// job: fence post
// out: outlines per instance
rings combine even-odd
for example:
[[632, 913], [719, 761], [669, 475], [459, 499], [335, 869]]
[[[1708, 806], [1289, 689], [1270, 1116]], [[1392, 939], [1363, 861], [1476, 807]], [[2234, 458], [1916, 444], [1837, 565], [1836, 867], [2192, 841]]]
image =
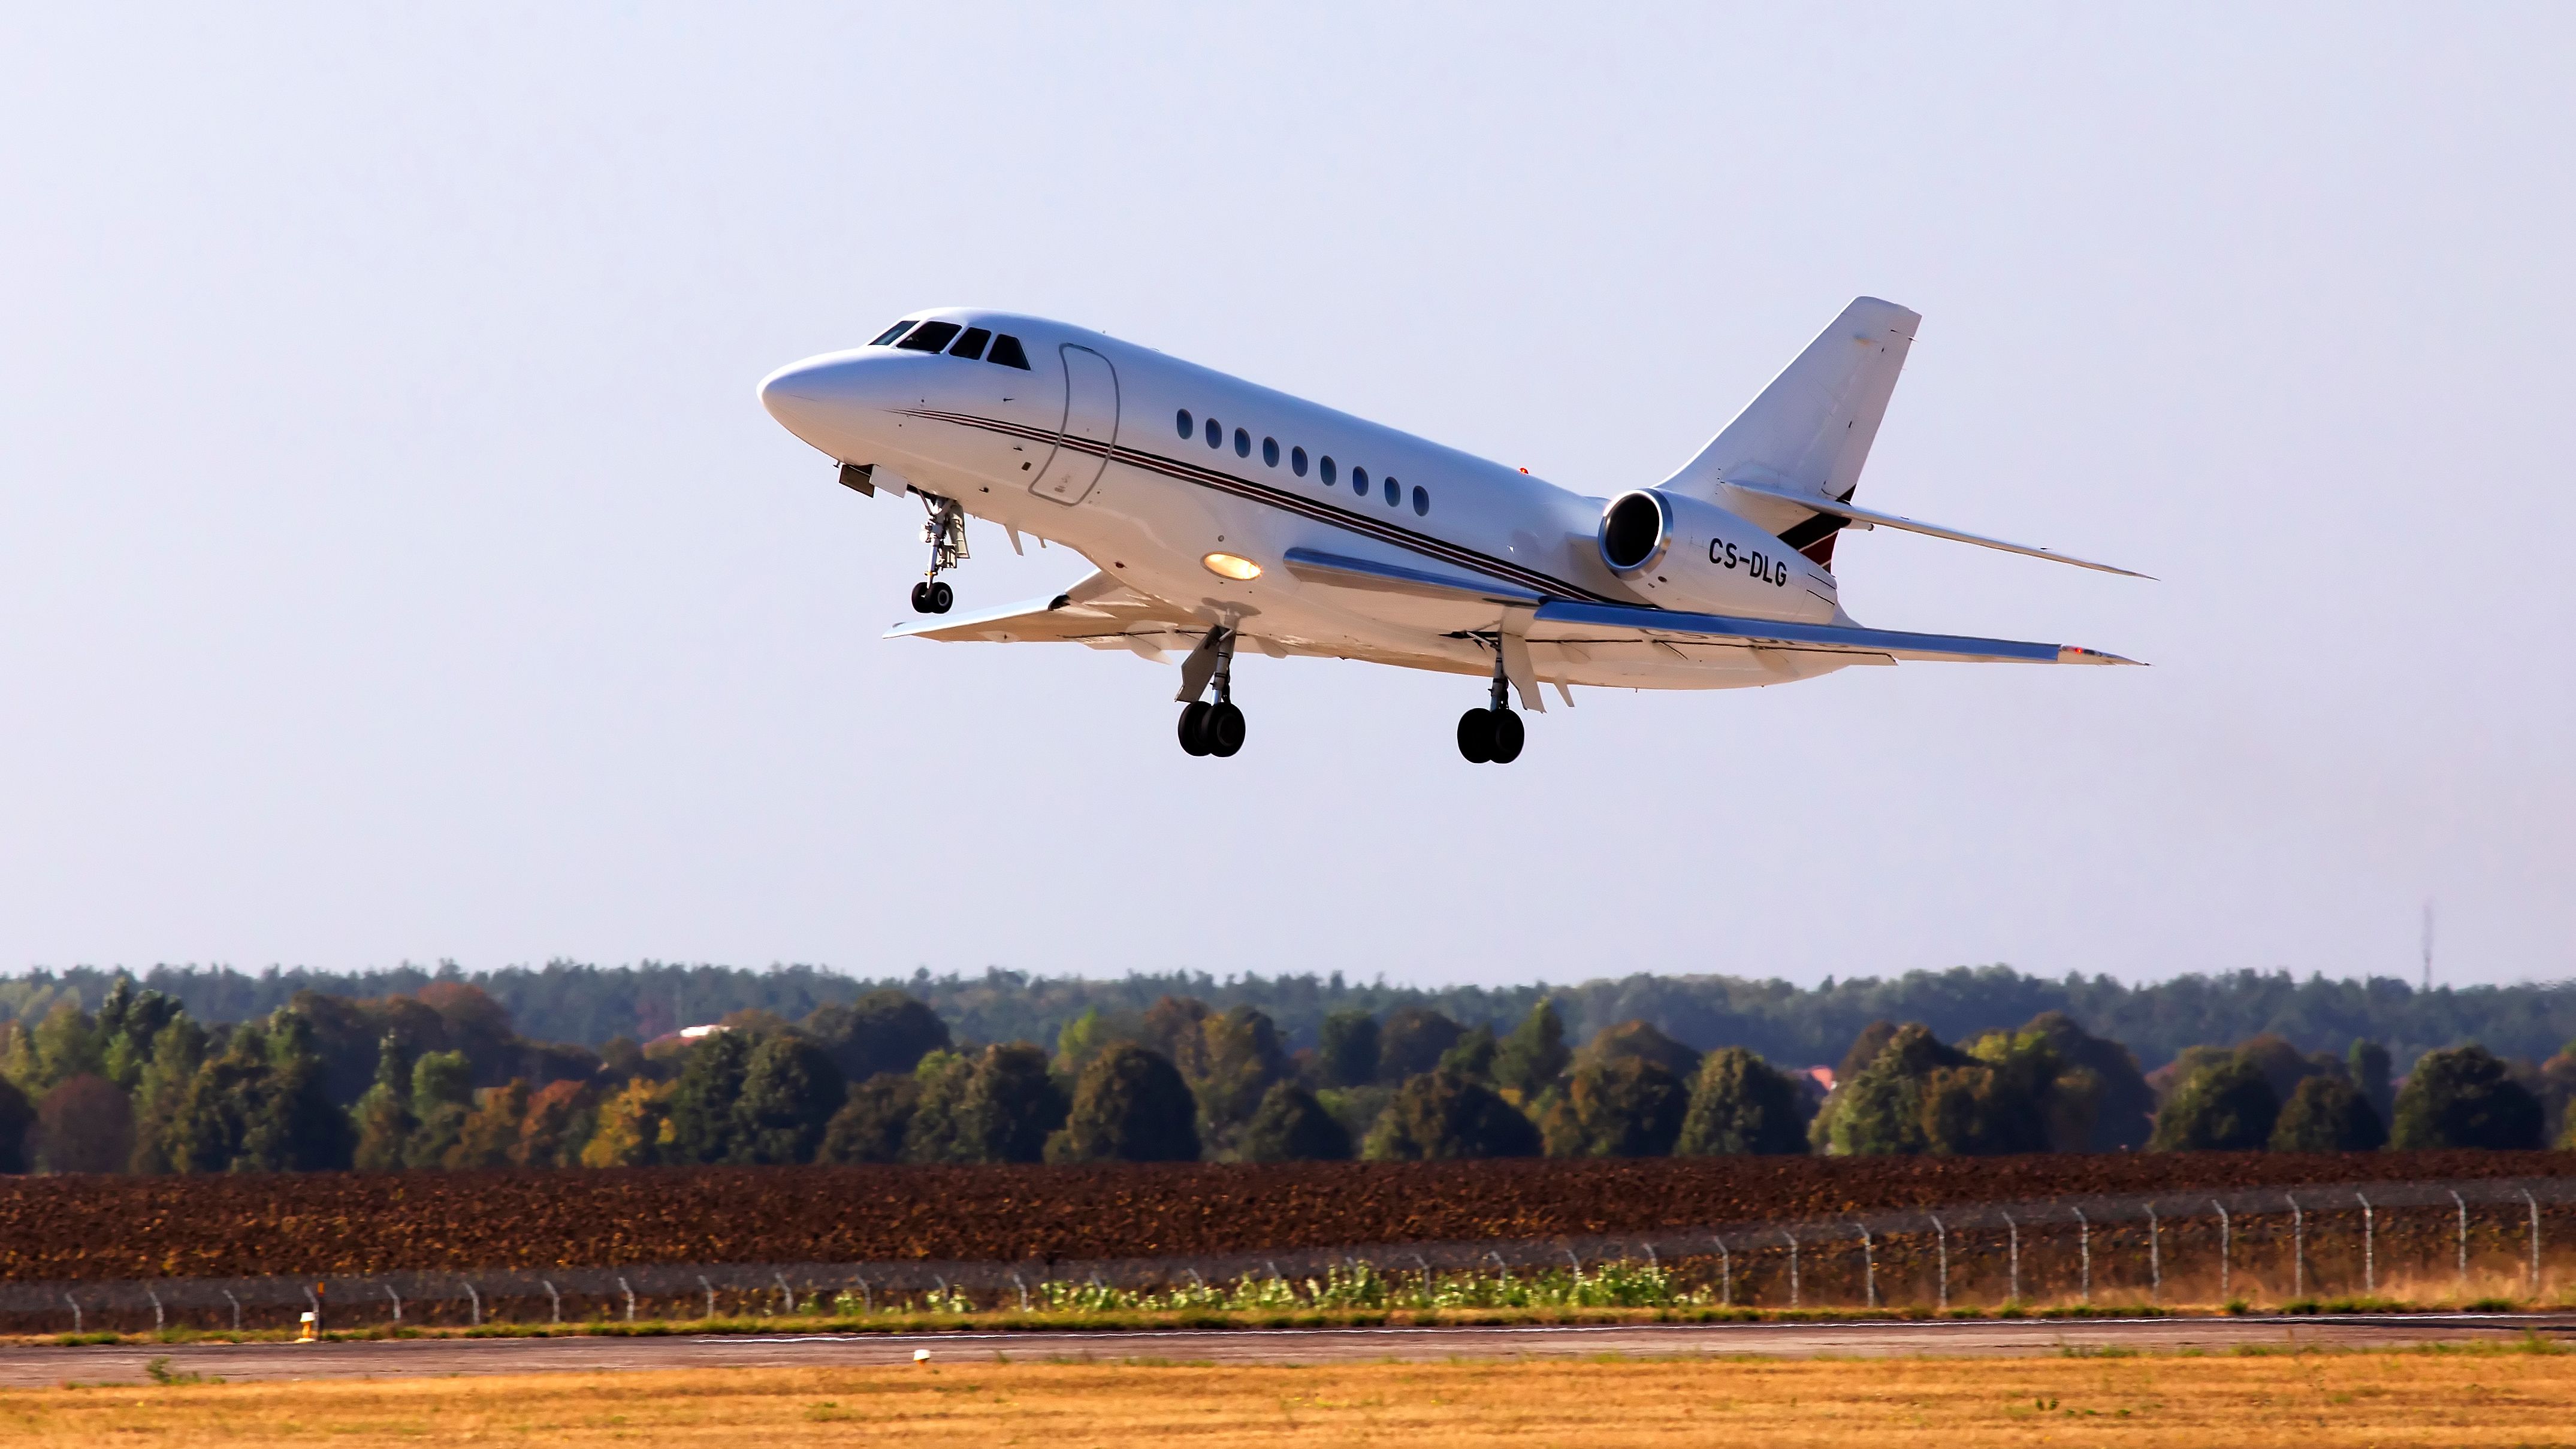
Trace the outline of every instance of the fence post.
[[2365, 1296], [2375, 1296], [2375, 1231], [2374, 1210], [2365, 1193], [2355, 1192], [2361, 1208], [2364, 1228], [2364, 1248]]
[[479, 1293], [471, 1282], [464, 1284], [469, 1297], [470, 1309], [470, 1326], [479, 1326], [483, 1317]]
[[2457, 1275], [2459, 1284], [2465, 1289], [2468, 1249], [2468, 1212], [2464, 1201], [2456, 1190], [2448, 1190], [2458, 1209], [2457, 1248]]
[[1732, 1307], [1732, 1289], [1731, 1256], [1722, 1236], [1713, 1236], [1713, 1241], [1719, 1252], [1721, 1259], [1721, 1307]]
[[1865, 1274], [1865, 1303], [1868, 1308], [1876, 1309], [1879, 1305], [1875, 1284], [1874, 1246], [1871, 1236], [1865, 1225], [1855, 1224], [1863, 1245]]
[[795, 1294], [783, 1277], [783, 1273], [773, 1270], [773, 1278], [780, 1288], [782, 1295], [782, 1315], [792, 1316], [795, 1312], [797, 1304]]
[[623, 1274], [617, 1276], [616, 1281], [623, 1296], [625, 1321], [632, 1323], [636, 1318], [636, 1302], [634, 1292]]
[[2079, 1243], [2081, 1282], [2081, 1301], [2089, 1306], [2091, 1299], [2091, 1266], [2089, 1236], [2089, 1220], [2079, 1207], [2073, 1211], [2079, 1223]]
[[238, 1299], [230, 1289], [222, 1290], [231, 1308], [231, 1319], [233, 1331], [239, 1332], [241, 1328], [241, 1306]]
[[2230, 1218], [2223, 1204], [2213, 1199], [2212, 1204], [2218, 1214], [2222, 1230], [2220, 1287], [2222, 1304], [2230, 1298], [2230, 1279], [2232, 1252], [2232, 1226]]
[[1796, 1310], [1800, 1305], [1799, 1244], [1793, 1229], [1784, 1229], [1784, 1236], [1788, 1241], [1790, 1256], [1790, 1275], [1791, 1307]]
[[551, 1321], [558, 1325], [562, 1322], [560, 1296], [554, 1284], [548, 1279], [541, 1278], [541, 1284], [549, 1295], [551, 1310]]
[[2526, 1186], [2522, 1191], [2529, 1209], [2529, 1255], [2528, 1282], [2531, 1293], [2536, 1296], [2540, 1288], [2541, 1225], [2537, 1202], [2530, 1190]]
[[2020, 1259], [2017, 1223], [2010, 1212], [2002, 1213], [2007, 1224], [2009, 1237], [2009, 1279], [2008, 1303], [2018, 1303], [2021, 1297], [2020, 1276]]
[[2304, 1282], [2304, 1222], [2303, 1211], [2294, 1194], [2284, 1194], [2292, 1209], [2294, 1222], [2294, 1299], [2303, 1299], [2305, 1295]]
[[165, 1318], [162, 1304], [153, 1288], [148, 1283], [144, 1289], [154, 1311], [156, 1333], [165, 1329]]
[[323, 1305], [320, 1297], [313, 1287], [307, 1286], [304, 1291], [314, 1316], [314, 1330], [317, 1334], [323, 1331], [324, 1325]]
[[873, 1313], [872, 1293], [863, 1272], [854, 1274], [862, 1295], [863, 1313]]
[[1018, 1291], [1021, 1311], [1026, 1312], [1030, 1310], [1030, 1301], [1028, 1291], [1020, 1273], [1015, 1269], [1011, 1274], [1011, 1279]]
[[83, 1330], [83, 1315], [82, 1310], [73, 1295], [67, 1291], [61, 1294], [64, 1301], [71, 1309], [74, 1318], [73, 1333], [78, 1336]]
[[2160, 1244], [2160, 1223], [2151, 1200], [2146, 1209], [2150, 1224], [2150, 1270], [2151, 1274], [2150, 1293], [2151, 1302], [2160, 1301], [2161, 1279]]
[[1946, 1312], [1949, 1305], [1948, 1276], [1949, 1266], [1947, 1249], [1946, 1228], [1939, 1216], [1930, 1214], [1930, 1220], [1935, 1228], [1938, 1257], [1938, 1269], [1937, 1292], [1939, 1309]]
[[398, 1323], [402, 1320], [402, 1302], [397, 1292], [389, 1281], [384, 1287], [391, 1303], [391, 1321]]
[[705, 1275], [697, 1275], [705, 1296], [705, 1312], [704, 1317], [708, 1320], [712, 1320], [716, 1317], [715, 1304], [715, 1291]]

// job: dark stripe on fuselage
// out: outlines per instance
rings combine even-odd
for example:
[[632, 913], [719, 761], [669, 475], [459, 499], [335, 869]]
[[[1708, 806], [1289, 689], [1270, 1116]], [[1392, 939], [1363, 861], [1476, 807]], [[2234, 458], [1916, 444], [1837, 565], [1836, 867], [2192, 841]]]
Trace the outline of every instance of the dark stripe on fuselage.
[[998, 419], [935, 410], [907, 409], [905, 415], [960, 425], [1074, 449], [1287, 511], [1519, 584], [1556, 597], [1647, 608], [1633, 600], [1601, 595], [1534, 569], [1497, 558], [1375, 516], [1347, 511], [1304, 493], [1274, 487], [1200, 465]]

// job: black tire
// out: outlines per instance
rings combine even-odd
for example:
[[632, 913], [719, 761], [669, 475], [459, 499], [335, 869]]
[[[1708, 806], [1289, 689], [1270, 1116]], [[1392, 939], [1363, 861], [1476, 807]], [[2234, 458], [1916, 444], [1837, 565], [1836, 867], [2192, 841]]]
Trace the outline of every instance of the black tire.
[[1190, 703], [1181, 714], [1178, 727], [1179, 743], [1186, 753], [1196, 758], [1209, 754], [1205, 725], [1213, 707], [1204, 701]]
[[1490, 728], [1491, 758], [1496, 764], [1508, 764], [1515, 760], [1522, 751], [1525, 735], [1523, 723], [1514, 712], [1506, 710], [1490, 711], [1492, 719]]
[[944, 614], [950, 611], [954, 602], [954, 595], [951, 586], [944, 582], [934, 582], [929, 585], [929, 594], [930, 612], [937, 614]]
[[1466, 712], [1459, 719], [1456, 734], [1457, 746], [1462, 756], [1470, 763], [1480, 764], [1492, 761], [1494, 744], [1491, 711], [1478, 709]]
[[931, 613], [929, 585], [927, 582], [917, 582], [911, 589], [911, 604], [916, 613]]
[[1231, 757], [1241, 749], [1246, 739], [1246, 721], [1240, 709], [1228, 702], [1214, 705], [1206, 719], [1203, 735], [1208, 753], [1221, 758]]

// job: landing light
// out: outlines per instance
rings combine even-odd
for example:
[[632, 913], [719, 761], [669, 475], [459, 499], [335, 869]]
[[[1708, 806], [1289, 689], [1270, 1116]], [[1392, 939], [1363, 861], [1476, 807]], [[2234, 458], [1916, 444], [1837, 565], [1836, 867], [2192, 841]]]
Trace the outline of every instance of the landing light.
[[1214, 552], [1204, 556], [1202, 562], [1208, 570], [1220, 576], [1239, 581], [1249, 581], [1260, 576], [1262, 570], [1259, 565], [1249, 560], [1228, 553]]

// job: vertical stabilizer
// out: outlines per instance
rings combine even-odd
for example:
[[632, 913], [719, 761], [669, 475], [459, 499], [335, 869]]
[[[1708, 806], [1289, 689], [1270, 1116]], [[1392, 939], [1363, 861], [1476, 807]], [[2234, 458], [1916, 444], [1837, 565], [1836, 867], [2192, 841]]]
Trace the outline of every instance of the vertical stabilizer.
[[1733, 492], [1723, 485], [1733, 481], [1830, 500], [1849, 502], [1919, 323], [1919, 313], [1880, 299], [1863, 297], [1855, 299], [1690, 462], [1661, 485], [1665, 489], [1716, 501], [1767, 528], [1821, 564], [1829, 565], [1834, 534], [1845, 522], [1780, 499]]

